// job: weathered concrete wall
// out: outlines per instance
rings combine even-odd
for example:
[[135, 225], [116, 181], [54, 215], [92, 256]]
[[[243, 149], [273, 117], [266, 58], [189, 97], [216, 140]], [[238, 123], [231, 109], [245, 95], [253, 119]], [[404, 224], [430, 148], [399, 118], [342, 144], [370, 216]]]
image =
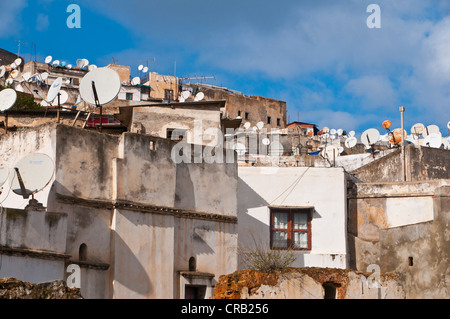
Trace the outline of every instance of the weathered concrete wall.
[[[404, 299], [405, 295], [402, 284], [398, 277], [393, 274], [380, 274], [376, 278], [371, 274], [343, 269], [311, 268], [294, 268], [278, 274], [265, 274], [247, 270], [237, 271], [232, 274], [220, 277], [214, 295], [216, 299], [322, 299], [326, 298], [335, 299]], [[325, 289], [326, 284], [335, 288], [332, 294], [326, 294]]]
[[[296, 252], [297, 259], [294, 263], [293, 267], [317, 267], [346, 268], [347, 264], [346, 231], [346, 182], [344, 171], [340, 168], [317, 168], [293, 167], [289, 168], [277, 167], [239, 167], [238, 200], [238, 212], [239, 246], [250, 249], [255, 243], [269, 247], [270, 233], [270, 211], [269, 206], [286, 206], [297, 207], [314, 206], [314, 211], [311, 224], [312, 232], [312, 251]], [[241, 263], [240, 268], [245, 267]]]
[[[450, 150], [422, 147], [418, 147], [414, 145], [409, 145], [405, 148], [406, 168], [406, 181], [423, 181], [441, 179], [450, 179]], [[398, 149], [391, 153], [355, 170], [351, 171], [352, 175], [364, 182], [394, 182], [403, 181], [401, 153], [401, 149]]]
[[450, 270], [449, 266], [450, 254], [450, 238], [448, 227], [450, 220], [450, 185], [437, 189], [433, 201], [435, 215], [432, 221], [405, 226], [380, 230], [380, 266], [383, 271], [394, 271], [399, 274], [404, 283], [407, 298], [441, 298], [448, 299], [450, 295]]

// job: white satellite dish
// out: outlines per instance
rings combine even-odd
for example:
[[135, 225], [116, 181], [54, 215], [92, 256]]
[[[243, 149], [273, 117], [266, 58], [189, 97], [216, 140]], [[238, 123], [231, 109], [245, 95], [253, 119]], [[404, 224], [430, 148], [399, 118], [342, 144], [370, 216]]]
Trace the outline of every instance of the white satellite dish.
[[181, 94], [181, 95], [183, 99], [187, 99], [189, 98], [191, 94], [190, 91], [183, 91]]
[[349, 137], [354, 137], [356, 133], [356, 132], [352, 130], [352, 132], [351, 130], [348, 134]]
[[185, 101], [186, 100], [182, 97], [180, 97], [179, 100], [180, 103], [184, 103]]
[[440, 148], [442, 144], [442, 138], [440, 134], [434, 133], [429, 133], [431, 134], [427, 135], [423, 141], [423, 146], [426, 146], [434, 148]]
[[53, 58], [51, 57], [53, 56], [47, 56], [45, 59], [45, 63], [50, 64]]
[[[54, 164], [52, 159], [47, 154], [35, 153], [20, 160], [14, 167], [16, 175], [13, 179], [11, 185], [13, 192], [26, 198], [40, 191], [46, 187], [52, 179], [54, 172]], [[22, 185], [19, 180], [23, 181]], [[20, 173], [20, 179], [19, 178], [18, 179]]]
[[137, 85], [141, 83], [141, 82], [139, 77], [134, 77], [131, 82], [132, 85]]
[[343, 153], [344, 152], [344, 148], [340, 146], [339, 145], [338, 150], [339, 154]]
[[256, 126], [258, 130], [260, 130], [264, 127], [264, 123], [261, 121], [257, 123]]
[[52, 66], [55, 67], [59, 66], [60, 65], [60, 61], [58, 60], [56, 60], [52, 62]]
[[15, 66], [20, 66], [22, 62], [22, 59], [20, 58], [18, 58], [13, 62], [17, 65]]
[[240, 143], [235, 143], [237, 144], [234, 144], [232, 148], [236, 151], [239, 156], [241, 156], [245, 155], [246, 149], [244, 144]]
[[88, 59], [82, 59], [84, 64], [84, 67], [86, 67], [90, 64]]
[[85, 67], [85, 63], [84, 59], [78, 59], [76, 63], [77, 67], [81, 69]]
[[251, 124], [250, 122], [246, 122], [244, 125], [244, 127], [246, 130], [250, 128]]
[[324, 134], [331, 132], [329, 131], [331, 130], [327, 127], [324, 127], [322, 130]]
[[58, 94], [61, 89], [62, 83], [63, 81], [61, 77], [58, 77], [53, 83], [50, 88], [47, 95], [47, 99], [46, 100], [51, 103], [56, 98]]
[[10, 64], [10, 69], [14, 69], [13, 70], [17, 68], [17, 66], [14, 62]]
[[147, 73], [149, 70], [149, 68], [148, 67], [144, 67], [142, 71], [143, 73]]
[[331, 129], [329, 133], [332, 135], [335, 135], [337, 133], [336, 129]]
[[13, 84], [14, 80], [12, 78], [8, 78], [5, 82], [8, 86], [9, 85]]
[[411, 134], [416, 135], [422, 135], [425, 130], [425, 128], [424, 124], [420, 123], [415, 123], [411, 128]]
[[14, 105], [17, 99], [17, 94], [15, 90], [9, 88], [1, 91], [0, 92], [0, 111], [4, 111], [8, 109]]
[[93, 84], [94, 82], [97, 93], [99, 105], [103, 105], [108, 103], [115, 99], [119, 93], [121, 88], [121, 81], [119, 76], [116, 71], [109, 68], [103, 68], [99, 68], [89, 72], [83, 78], [80, 83], [80, 94], [83, 100], [87, 103], [92, 105], [96, 105], [96, 102], [93, 89]]
[[262, 144], [266, 146], [270, 145], [271, 142], [269, 138], [265, 138], [262, 140]]
[[46, 107], [50, 106], [50, 105], [47, 101], [43, 100], [40, 102], [40, 104], [41, 106]]
[[347, 138], [345, 142], [345, 146], [348, 148], [353, 148], [355, 145], [356, 147], [357, 141], [356, 137], [352, 136], [352, 137]]
[[69, 69], [72, 69], [73, 65], [72, 67], [72, 64], [68, 64], [66, 67]]
[[361, 140], [363, 144], [369, 147], [375, 144], [379, 140], [380, 136], [379, 130], [372, 128], [363, 132], [363, 133], [361, 136]]
[[22, 77], [25, 82], [28, 82], [29, 81], [31, 77], [31, 73], [29, 72], [25, 72], [27, 73], [22, 74]]
[[98, 68], [96, 65], [93, 64], [88, 66], [88, 70], [90, 71], [94, 70]]
[[138, 68], [139, 71], [142, 71], [144, 67], [143, 65], [139, 65]]
[[6, 71], [6, 70], [5, 66], [0, 66], [0, 78], [4, 76]]
[[0, 187], [3, 186], [8, 179], [10, 173], [10, 169], [6, 166], [0, 166]]
[[450, 129], [450, 120], [447, 124], [447, 128]]
[[202, 101], [204, 98], [204, 93], [202, 92], [200, 92], [195, 96], [194, 101]]
[[440, 130], [438, 126], [436, 125], [428, 125], [424, 130], [422, 134], [424, 138], [431, 134], [435, 133], [436, 134], [440, 134]]
[[49, 73], [45, 72], [41, 74], [40, 73], [40, 77], [42, 81], [46, 81], [48, 78], [49, 77]]
[[337, 131], [337, 135], [339, 136], [342, 136], [344, 131], [342, 129], [338, 129]]
[[[60, 98], [59, 96], [60, 101], [60, 105], [62, 105], [66, 103], [69, 97], [67, 92], [62, 90], [58, 93], [60, 93]], [[58, 106], [58, 97], [56, 97], [53, 101], [52, 105], [54, 106]]]
[[19, 83], [15, 86], [15, 90], [18, 92], [24, 92], [24, 89], [20, 83]]

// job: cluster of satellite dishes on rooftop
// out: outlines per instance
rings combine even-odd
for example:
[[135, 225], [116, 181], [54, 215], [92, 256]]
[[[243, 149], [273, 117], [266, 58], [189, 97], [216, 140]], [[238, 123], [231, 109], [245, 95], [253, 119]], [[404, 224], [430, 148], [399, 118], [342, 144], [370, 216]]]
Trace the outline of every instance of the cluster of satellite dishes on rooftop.
[[[186, 102], [191, 96], [192, 95], [190, 91], [184, 90], [186, 91], [181, 92], [181, 95], [179, 99], [179, 102], [182, 103]], [[198, 92], [194, 97], [194, 102], [198, 102], [202, 101], [205, 97], [204, 93], [202, 92]]]

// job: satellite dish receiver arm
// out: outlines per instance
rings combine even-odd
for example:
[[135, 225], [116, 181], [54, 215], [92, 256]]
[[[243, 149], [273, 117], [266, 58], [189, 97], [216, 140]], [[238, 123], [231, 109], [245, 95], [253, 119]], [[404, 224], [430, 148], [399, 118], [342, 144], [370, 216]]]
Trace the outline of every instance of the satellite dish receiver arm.
[[24, 183], [22, 179], [18, 168], [16, 167], [14, 168], [17, 174], [18, 181], [22, 192], [22, 195], [24, 199], [28, 199], [29, 197], [29, 195], [26, 190]]
[[96, 82], [92, 81], [92, 87], [95, 101], [96, 105], [96, 107], [99, 107], [100, 109], [100, 127], [99, 125], [100, 133], [102, 130], [102, 106], [99, 101], [97, 92], [96, 88], [95, 83]]

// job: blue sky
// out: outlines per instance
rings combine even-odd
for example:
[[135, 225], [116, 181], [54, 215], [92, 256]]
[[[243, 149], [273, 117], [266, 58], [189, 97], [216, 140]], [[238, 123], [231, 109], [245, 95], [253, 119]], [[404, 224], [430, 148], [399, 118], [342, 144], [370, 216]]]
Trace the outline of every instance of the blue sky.
[[[18, 52], [18, 39], [29, 44], [21, 46], [21, 55], [28, 60], [31, 53], [31, 43], [36, 43], [37, 59], [41, 62], [47, 55], [74, 64], [78, 58], [87, 58], [91, 63], [101, 66], [111, 63], [113, 58], [132, 67], [133, 75], [137, 75], [137, 66], [148, 60], [151, 71], [173, 75], [176, 62], [176, 76], [215, 76], [209, 83], [240, 91], [248, 95], [260, 95], [286, 101], [289, 119], [315, 123], [321, 128], [325, 126], [338, 129], [362, 131], [374, 127], [384, 133], [381, 123], [389, 118], [394, 128], [400, 126], [399, 105], [406, 106], [405, 125], [407, 130], [417, 122], [440, 125], [442, 135], [447, 135], [447, 123], [450, 119], [450, 1], [441, 0], [345, 0], [341, 1], [323, 0], [312, 1], [288, 0], [269, 1], [244, 0], [129, 0], [125, 1], [111, 0], [96, 1], [78, 0], [0, 0], [0, 47], [13, 52]], [[81, 9], [81, 29], [67, 28], [67, 5], [77, 3]], [[366, 22], [370, 14], [365, 10], [373, 2], [381, 7], [381, 29], [368, 29]]]

